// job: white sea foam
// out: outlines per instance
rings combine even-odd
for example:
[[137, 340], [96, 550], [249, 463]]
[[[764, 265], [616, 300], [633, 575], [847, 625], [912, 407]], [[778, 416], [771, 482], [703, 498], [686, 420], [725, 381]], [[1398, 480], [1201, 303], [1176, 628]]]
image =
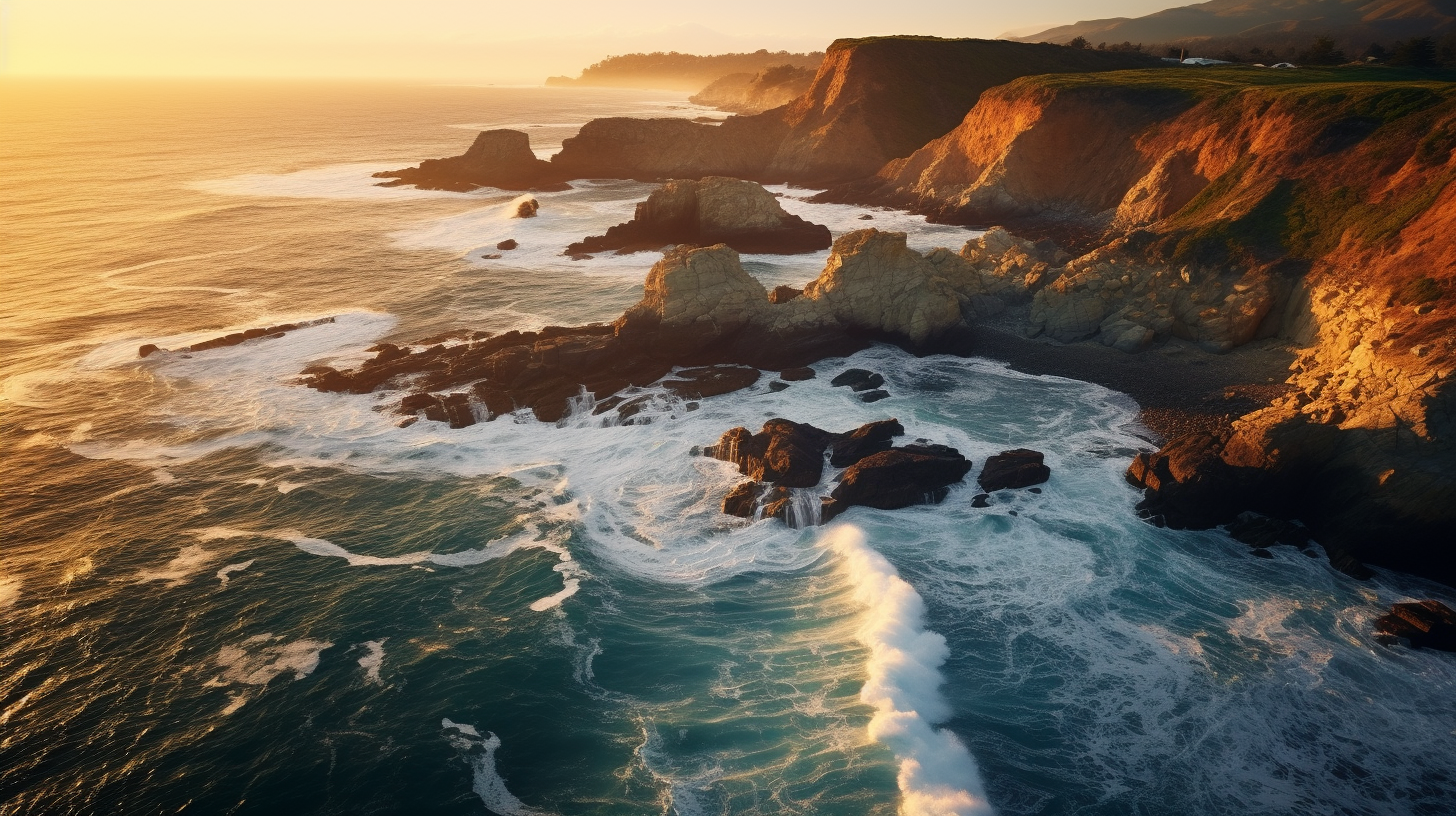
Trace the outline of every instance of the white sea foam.
[[181, 549], [177, 556], [159, 569], [139, 571], [136, 575], [134, 581], [139, 584], [163, 580], [169, 588], [181, 585], [192, 575], [201, 570], [220, 556], [216, 553], [194, 544]]
[[21, 579], [9, 576], [0, 576], [0, 610], [14, 606], [19, 600], [23, 583]]
[[178, 257], [158, 259], [104, 272], [98, 276], [108, 288], [119, 291], [140, 291], [158, 293], [197, 291], [228, 295], [244, 294], [250, 290], [244, 289], [203, 286], [173, 285], [152, 285], [120, 282], [114, 279], [120, 276], [152, 268], [157, 266], [190, 263], [214, 258], [255, 252], [260, 246], [255, 245], [246, 247]]
[[860, 695], [864, 702], [876, 709], [869, 726], [870, 736], [890, 748], [899, 762], [898, 784], [902, 795], [901, 812], [910, 816], [962, 816], [992, 813], [975, 762], [962, 742], [948, 730], [934, 728], [934, 724], [949, 718], [951, 712], [939, 689], [945, 680], [939, 670], [949, 654], [944, 636], [925, 630], [925, 602], [884, 557], [868, 546], [860, 529], [843, 524], [827, 532], [823, 543], [839, 556], [855, 588], [855, 595], [867, 608], [867, 619], [856, 635], [870, 651], [867, 679]]
[[367, 649], [368, 653], [357, 661], [360, 667], [364, 670], [366, 681], [375, 684], [382, 684], [381, 674], [380, 674], [385, 655], [384, 644], [387, 638], [375, 641], [367, 641], [359, 645]]
[[[215, 527], [195, 530], [191, 533], [201, 541], [247, 537], [267, 538], [289, 542], [304, 552], [317, 556], [342, 558], [350, 567], [416, 566], [427, 563], [458, 568], [473, 566], [503, 558], [517, 551], [531, 549], [545, 550], [557, 556], [559, 562], [553, 569], [563, 577], [563, 590], [534, 602], [529, 607], [534, 611], [543, 611], [556, 607], [579, 590], [581, 579], [586, 575], [564, 544], [564, 535], [556, 532], [544, 532], [533, 525], [519, 533], [489, 542], [479, 549], [470, 549], [447, 553], [420, 551], [394, 556], [372, 556], [352, 552], [328, 540], [308, 536], [296, 530], [252, 531]], [[228, 567], [217, 575], [225, 584]]]
[[230, 576], [234, 573], [240, 572], [247, 569], [254, 563], [255, 559], [250, 559], [247, 561], [228, 565], [219, 570], [216, 575], [220, 582], [220, 585], [225, 587], [230, 582]]
[[[218, 687], [237, 685], [248, 687], [262, 687], [284, 672], [292, 672], [294, 680], [304, 679], [319, 666], [321, 652], [332, 646], [331, 642], [308, 639], [279, 643], [282, 638], [268, 633], [247, 638], [239, 644], [221, 647], [215, 663], [223, 672], [206, 685]], [[231, 692], [229, 705], [221, 712], [225, 715], [233, 713], [249, 701], [257, 693], [256, 689], [244, 688]]]
[[534, 816], [545, 812], [527, 806], [511, 793], [496, 768], [495, 755], [503, 742], [493, 733], [487, 732], [487, 736], [482, 738], [478, 730], [472, 725], [454, 722], [448, 718], [443, 718], [441, 725], [447, 740], [461, 755], [471, 768], [473, 777], [473, 789], [487, 809], [503, 816]]

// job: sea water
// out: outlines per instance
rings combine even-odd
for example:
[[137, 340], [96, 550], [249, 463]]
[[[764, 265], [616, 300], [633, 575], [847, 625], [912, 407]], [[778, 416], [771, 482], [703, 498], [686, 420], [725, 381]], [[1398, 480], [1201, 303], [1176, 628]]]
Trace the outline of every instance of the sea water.
[[[322, 394], [295, 383], [307, 364], [357, 364], [369, 346], [463, 328], [499, 331], [611, 319], [636, 300], [654, 254], [563, 258], [565, 245], [627, 219], [650, 185], [597, 180], [543, 195], [538, 219], [510, 219], [519, 192], [442, 193], [373, 186], [370, 173], [462, 151], [477, 127], [520, 127], [543, 157], [594, 115], [703, 116], [676, 94], [633, 91], [317, 84], [24, 82], [0, 85], [5, 116], [0, 438], [4, 453], [0, 579], [0, 812], [663, 814], [1208, 814], [1449, 813], [1456, 809], [1456, 658], [1375, 644], [1370, 624], [1391, 602], [1426, 596], [1456, 603], [1453, 590], [1391, 573], [1360, 583], [1293, 549], [1258, 560], [1222, 533], [1162, 531], [1138, 521], [1121, 470], [1151, 440], [1131, 399], [1086, 382], [1024, 375], [989, 360], [910, 356], [886, 346], [815, 364], [818, 377], [772, 393], [766, 383], [689, 407], [661, 390], [635, 425], [592, 414], [587, 400], [559, 424], [521, 414], [455, 431], [428, 421], [400, 429], [383, 396]], [[976, 462], [1010, 447], [1044, 450], [1053, 475], [1040, 493], [1008, 491], [973, 509], [974, 484], [956, 485], [942, 504], [889, 512], [856, 507], [829, 526], [798, 529], [720, 514], [720, 497], [741, 479], [731, 465], [694, 454], [726, 430], [779, 416], [837, 431], [895, 416], [913, 438], [955, 446]], [[786, 209], [841, 233], [866, 226], [905, 231], [913, 248], [957, 247], [975, 234], [893, 211], [807, 203], [806, 191], [775, 186]], [[238, 329], [333, 317], [279, 338], [191, 354], [136, 355], [143, 342], [173, 349]], [[768, 286], [812, 280], [826, 256], [745, 256], [745, 266]], [[891, 398], [867, 406], [827, 380], [850, 365], [883, 372]]]

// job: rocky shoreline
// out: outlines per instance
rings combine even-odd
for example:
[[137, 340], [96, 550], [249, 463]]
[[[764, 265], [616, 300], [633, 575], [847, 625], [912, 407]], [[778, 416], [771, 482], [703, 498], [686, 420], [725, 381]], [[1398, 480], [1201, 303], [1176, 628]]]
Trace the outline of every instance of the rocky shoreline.
[[[1456, 366], [1456, 183], [1456, 85], [1352, 68], [1285, 76], [1276, 72], [1164, 69], [1113, 72], [1115, 59], [1052, 46], [925, 38], [872, 38], [835, 42], [806, 93], [784, 107], [711, 126], [676, 120], [605, 119], [588, 123], [551, 162], [537, 162], [520, 135], [482, 135], [474, 154], [413, 170], [415, 179], [440, 184], [440, 171], [468, 171], [470, 180], [561, 185], [571, 178], [696, 179], [715, 176], [831, 187], [820, 200], [905, 207], [957, 224], [1012, 224], [1018, 235], [994, 228], [959, 251], [912, 252], [890, 235], [869, 230], [840, 235], [824, 273], [805, 287], [764, 292], [726, 247], [674, 250], [649, 275], [646, 298], [611, 326], [560, 329], [412, 352], [384, 349], [371, 370], [313, 372], [310, 383], [331, 390], [369, 390], [412, 367], [429, 390], [489, 384], [481, 402], [530, 406], [542, 420], [561, 416], [584, 385], [595, 400], [683, 365], [739, 364], [773, 371], [887, 339], [915, 352], [981, 353], [1027, 371], [1091, 380], [1134, 396], [1161, 448], [1133, 462], [1128, 479], [1145, 491], [1143, 513], [1152, 523], [1194, 527], [1233, 523], [1246, 511], [1303, 523], [1340, 568], [1358, 574], [1370, 563], [1456, 584], [1456, 448], [1456, 391], [1448, 386]], [[571, 366], [599, 359], [620, 360], [621, 367], [593, 365], [590, 383]], [[475, 398], [459, 393], [414, 397], [458, 406]]]

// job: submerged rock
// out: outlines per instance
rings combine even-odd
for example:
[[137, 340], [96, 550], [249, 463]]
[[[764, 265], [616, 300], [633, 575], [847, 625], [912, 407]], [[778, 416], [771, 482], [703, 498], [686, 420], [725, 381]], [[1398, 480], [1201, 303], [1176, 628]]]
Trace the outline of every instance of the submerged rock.
[[816, 251], [830, 246], [832, 241], [829, 229], [785, 212], [775, 197], [756, 182], [712, 176], [700, 180], [671, 180], [650, 194], [647, 200], [637, 205], [633, 220], [610, 228], [605, 235], [589, 237], [566, 248], [567, 254], [615, 251], [622, 254], [680, 244], [702, 245], [725, 244], [740, 252], [788, 254]]
[[288, 332], [303, 328], [334, 323], [336, 318], [328, 317], [315, 320], [250, 329], [214, 338], [177, 349], [163, 349], [154, 344], [147, 344], [139, 347], [139, 357], [145, 358], [159, 352], [171, 351], [181, 353], [191, 353], [238, 345], [252, 340], [263, 339], [276, 339], [283, 336]]
[[884, 384], [884, 379], [882, 375], [865, 369], [852, 368], [838, 374], [831, 381], [831, 387], [850, 387], [852, 391], [859, 392], [874, 389]]

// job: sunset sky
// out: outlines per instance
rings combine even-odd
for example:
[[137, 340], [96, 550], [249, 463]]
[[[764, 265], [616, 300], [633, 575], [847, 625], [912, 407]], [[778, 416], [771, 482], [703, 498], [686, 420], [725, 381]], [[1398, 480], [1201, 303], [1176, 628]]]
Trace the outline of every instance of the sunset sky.
[[401, 0], [0, 0], [0, 72], [13, 76], [56, 75], [148, 76], [368, 77], [538, 83], [550, 74], [571, 74], [607, 55], [634, 51], [673, 50], [704, 54], [757, 49], [819, 50], [836, 37], [893, 34], [987, 37], [1091, 18], [1140, 15], [1178, 4], [1177, 0], [1106, 0], [1095, 5], [1071, 0], [1022, 0], [1014, 3], [973, 0], [841, 0], [837, 3], [747, 0], [726, 4], [685, 3], [680, 0], [593, 1]]

